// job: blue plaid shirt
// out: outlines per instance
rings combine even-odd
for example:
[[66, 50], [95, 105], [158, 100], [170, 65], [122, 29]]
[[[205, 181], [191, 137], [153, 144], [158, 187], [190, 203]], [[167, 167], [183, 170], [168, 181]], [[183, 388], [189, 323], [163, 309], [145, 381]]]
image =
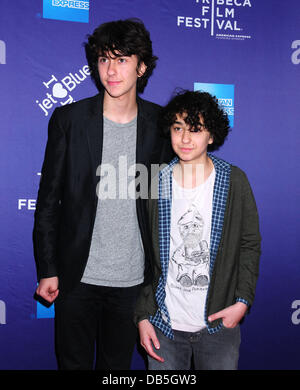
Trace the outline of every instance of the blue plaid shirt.
[[[166, 293], [165, 288], [167, 280], [169, 260], [170, 238], [172, 195], [172, 176], [173, 168], [178, 162], [177, 156], [159, 174], [159, 197], [158, 201], [159, 219], [159, 239], [160, 257], [162, 273], [160, 277], [156, 293], [156, 298], [158, 309], [154, 316], [150, 316], [150, 322], [162, 331], [164, 335], [173, 340], [174, 336], [171, 326], [171, 320], [165, 303]], [[221, 237], [228, 193], [230, 181], [231, 165], [225, 161], [208, 154], [212, 160], [215, 168], [216, 174], [213, 193], [213, 198], [212, 221], [210, 247], [210, 276], [212, 273]], [[209, 333], [215, 333], [223, 327], [222, 323], [216, 327], [212, 328], [209, 324], [207, 318], [207, 305], [205, 305], [205, 321]], [[241, 298], [236, 299], [248, 305], [248, 302]]]

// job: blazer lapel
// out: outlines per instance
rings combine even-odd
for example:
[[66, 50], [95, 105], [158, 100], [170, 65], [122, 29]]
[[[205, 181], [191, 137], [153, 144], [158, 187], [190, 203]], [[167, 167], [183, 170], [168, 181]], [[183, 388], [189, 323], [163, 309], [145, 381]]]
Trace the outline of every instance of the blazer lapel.
[[96, 172], [102, 160], [103, 134], [103, 93], [101, 93], [92, 98], [88, 116], [86, 119], [86, 132], [88, 141], [93, 177], [96, 185], [97, 179]]
[[147, 137], [148, 132], [146, 130], [148, 125], [145, 111], [143, 107], [142, 101], [138, 96], [137, 98], [138, 109], [137, 124], [137, 129], [136, 150], [136, 163], [140, 164], [145, 162], [145, 157], [144, 148], [147, 144], [147, 140], [144, 138]]

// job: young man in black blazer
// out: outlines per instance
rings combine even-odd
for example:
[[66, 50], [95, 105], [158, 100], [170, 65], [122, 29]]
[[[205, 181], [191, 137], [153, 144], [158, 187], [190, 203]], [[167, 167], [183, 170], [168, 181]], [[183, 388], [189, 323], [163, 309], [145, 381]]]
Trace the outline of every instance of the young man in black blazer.
[[[129, 369], [136, 338], [136, 328], [132, 320], [134, 307], [142, 284], [152, 279], [149, 258], [150, 245], [147, 219], [146, 200], [137, 195], [134, 199], [129, 197], [124, 186], [124, 163], [134, 168], [137, 163], [147, 167], [149, 174], [151, 165], [166, 162], [171, 158], [171, 150], [166, 140], [160, 138], [156, 125], [159, 106], [141, 99], [136, 94], [143, 91], [156, 64], [157, 57], [153, 56], [150, 35], [140, 20], [132, 19], [106, 23], [99, 26], [88, 39], [86, 50], [93, 78], [100, 91], [98, 95], [55, 109], [49, 123], [48, 137], [35, 215], [33, 238], [39, 284], [36, 293], [49, 302], [55, 302], [56, 345], [59, 369]], [[109, 195], [106, 189], [117, 183], [124, 189]], [[109, 166], [115, 175], [109, 176]]]

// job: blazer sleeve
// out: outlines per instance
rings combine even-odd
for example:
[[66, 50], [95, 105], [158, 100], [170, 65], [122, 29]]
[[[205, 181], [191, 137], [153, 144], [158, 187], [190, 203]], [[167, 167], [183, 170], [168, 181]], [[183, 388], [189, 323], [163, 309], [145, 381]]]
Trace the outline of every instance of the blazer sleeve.
[[37, 270], [38, 279], [57, 276], [57, 255], [58, 239], [61, 205], [65, 166], [66, 144], [66, 134], [59, 122], [58, 110], [56, 108], [50, 119], [48, 129], [48, 137], [42, 169], [34, 219], [33, 240], [34, 252]]
[[145, 319], [149, 319], [150, 316], [154, 316], [155, 312], [156, 314], [157, 307], [155, 299], [155, 296], [152, 283], [147, 285], [143, 286], [138, 298], [135, 308], [134, 315], [134, 322], [136, 326], [137, 326], [139, 322]]
[[261, 251], [261, 238], [259, 228], [259, 220], [256, 203], [254, 198], [253, 193], [245, 173], [241, 171], [242, 175], [242, 223], [241, 242], [239, 263], [238, 276], [238, 281], [235, 294], [237, 301], [245, 302], [248, 306], [252, 305], [254, 299], [256, 284], [259, 273], [259, 262]]

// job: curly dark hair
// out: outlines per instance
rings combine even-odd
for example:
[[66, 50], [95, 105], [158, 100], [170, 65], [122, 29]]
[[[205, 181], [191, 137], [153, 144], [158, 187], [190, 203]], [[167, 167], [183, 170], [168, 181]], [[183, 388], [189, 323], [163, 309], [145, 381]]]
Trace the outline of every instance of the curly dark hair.
[[88, 40], [85, 44], [86, 57], [91, 71], [91, 76], [97, 87], [101, 89], [102, 87], [99, 76], [98, 69], [98, 59], [99, 55], [104, 55], [111, 52], [115, 57], [137, 55], [138, 60], [137, 71], [143, 61], [147, 68], [145, 72], [137, 81], [137, 92], [143, 92], [152, 73], [156, 65], [157, 57], [153, 55], [152, 44], [149, 33], [140, 19], [134, 18], [130, 19], [113, 21], [102, 24], [94, 30], [93, 34], [87, 36]]
[[189, 125], [191, 129], [199, 129], [200, 120], [199, 115], [200, 113], [204, 122], [204, 126], [213, 138], [213, 143], [208, 145], [207, 151], [215, 151], [223, 145], [230, 130], [228, 116], [219, 106], [217, 98], [206, 92], [196, 91], [181, 90], [176, 92], [176, 94], [161, 111], [158, 123], [164, 135], [170, 137], [170, 129], [176, 119], [176, 114], [181, 115], [185, 114], [187, 116], [184, 119], [185, 123]]

